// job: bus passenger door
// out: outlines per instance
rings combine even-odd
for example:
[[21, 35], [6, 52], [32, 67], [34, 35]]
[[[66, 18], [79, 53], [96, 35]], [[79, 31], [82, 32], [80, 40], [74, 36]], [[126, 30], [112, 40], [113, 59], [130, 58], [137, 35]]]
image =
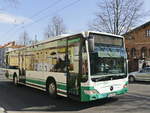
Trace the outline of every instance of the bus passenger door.
[[68, 60], [68, 67], [67, 82], [67, 92], [69, 97], [75, 99], [80, 99], [80, 89], [79, 74], [79, 58], [80, 42], [80, 38], [72, 38], [74, 39], [69, 39], [67, 43], [68, 47], [67, 46], [68, 50], [67, 48]]
[[26, 74], [25, 71], [25, 56], [22, 54], [20, 54], [19, 57], [19, 82], [24, 83], [25, 83], [26, 78], [25, 75]]

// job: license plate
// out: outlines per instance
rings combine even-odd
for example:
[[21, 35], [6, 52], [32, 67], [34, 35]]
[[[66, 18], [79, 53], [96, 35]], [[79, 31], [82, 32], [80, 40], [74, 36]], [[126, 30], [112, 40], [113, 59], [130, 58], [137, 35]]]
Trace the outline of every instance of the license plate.
[[109, 94], [108, 97], [112, 97], [116, 95], [116, 93], [111, 93], [113, 94]]

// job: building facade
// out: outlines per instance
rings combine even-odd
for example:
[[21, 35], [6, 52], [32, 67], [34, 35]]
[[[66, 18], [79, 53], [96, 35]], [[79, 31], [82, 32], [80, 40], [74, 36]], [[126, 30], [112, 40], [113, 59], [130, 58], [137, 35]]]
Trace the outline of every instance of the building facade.
[[14, 50], [25, 46], [19, 45], [17, 45], [14, 41], [12, 42], [7, 43], [2, 46], [0, 46], [0, 67], [5, 67], [6, 66], [5, 61], [5, 53], [9, 51]]
[[141, 69], [144, 63], [145, 62], [147, 66], [150, 66], [150, 22], [148, 22], [132, 30], [124, 35], [125, 39], [126, 48], [128, 56], [129, 64], [129, 72], [137, 71]]

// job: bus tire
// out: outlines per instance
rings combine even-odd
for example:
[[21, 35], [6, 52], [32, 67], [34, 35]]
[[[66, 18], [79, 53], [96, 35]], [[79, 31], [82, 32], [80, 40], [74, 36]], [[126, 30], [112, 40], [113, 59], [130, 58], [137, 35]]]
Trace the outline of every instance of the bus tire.
[[14, 74], [13, 79], [13, 81], [14, 85], [18, 85], [18, 82], [16, 74]]
[[46, 89], [49, 96], [55, 98], [57, 97], [57, 90], [56, 83], [54, 79], [48, 79], [46, 85]]

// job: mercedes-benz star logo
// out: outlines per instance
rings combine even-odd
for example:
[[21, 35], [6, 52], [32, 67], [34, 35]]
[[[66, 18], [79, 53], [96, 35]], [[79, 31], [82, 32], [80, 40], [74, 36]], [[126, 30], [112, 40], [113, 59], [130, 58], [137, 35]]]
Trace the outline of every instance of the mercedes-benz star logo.
[[113, 86], [111, 86], [110, 89], [111, 92], [113, 90]]

